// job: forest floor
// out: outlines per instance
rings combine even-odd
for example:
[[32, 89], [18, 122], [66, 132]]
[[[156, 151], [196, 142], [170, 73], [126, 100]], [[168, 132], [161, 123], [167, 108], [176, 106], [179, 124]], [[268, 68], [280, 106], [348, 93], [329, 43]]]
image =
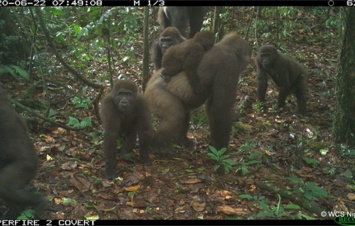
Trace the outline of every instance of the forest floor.
[[[252, 61], [241, 76], [236, 97], [236, 110], [239, 118], [234, 122], [227, 159], [232, 159], [236, 163], [228, 170], [222, 163], [216, 172], [213, 167], [219, 163], [209, 157], [209, 133], [203, 106], [192, 113], [191, 128], [187, 134], [194, 144], [194, 148], [171, 147], [177, 150], [178, 156], [168, 159], [150, 153], [151, 164], [147, 166], [119, 160], [118, 178], [110, 180], [104, 178], [104, 158], [102, 146], [102, 135], [95, 140], [88, 133], [103, 129], [93, 126], [92, 131], [81, 132], [52, 127], [38, 134], [31, 133], [41, 160], [38, 176], [33, 183], [50, 202], [50, 210], [45, 213], [45, 219], [166, 219], [170, 220], [199, 219], [330, 219], [329, 215], [322, 217], [314, 213], [321, 211], [344, 211], [355, 212], [355, 182], [352, 175], [354, 171], [354, 158], [346, 153], [353, 153], [344, 146], [335, 144], [331, 139], [332, 119], [335, 103], [335, 79], [338, 48], [338, 42], [328, 41], [324, 37], [338, 39], [337, 32], [318, 27], [310, 32], [295, 30], [288, 39], [284, 40], [285, 49], [309, 71], [308, 80], [308, 103], [311, 114], [302, 118], [296, 117], [293, 113], [297, 107], [294, 97], [289, 98], [286, 107], [280, 111], [276, 109], [277, 91], [270, 81], [267, 95], [268, 113], [260, 113], [255, 103], [243, 109], [237, 108], [246, 97], [256, 100], [256, 72], [254, 63], [257, 47], [251, 34], [248, 39], [253, 47]], [[232, 28], [236, 30], [248, 27], [248, 22], [233, 13], [229, 22], [237, 24]], [[122, 68], [120, 73], [132, 74], [132, 79], [139, 79], [133, 73]], [[141, 63], [137, 62], [129, 70], [141, 70]], [[319, 23], [316, 17], [308, 23]]]

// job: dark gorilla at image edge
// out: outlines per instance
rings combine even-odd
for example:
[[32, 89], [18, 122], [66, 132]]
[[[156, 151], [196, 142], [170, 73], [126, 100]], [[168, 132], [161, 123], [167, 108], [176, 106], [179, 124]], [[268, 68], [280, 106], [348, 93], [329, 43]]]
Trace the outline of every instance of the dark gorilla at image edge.
[[12, 108], [7, 99], [5, 92], [0, 87], [0, 199], [3, 200], [9, 209], [4, 215], [4, 219], [16, 219], [20, 214], [24, 210], [28, 207], [34, 208], [36, 216], [39, 215], [44, 207], [44, 200], [41, 196], [26, 190], [25, 189], [32, 179], [34, 179], [37, 173], [38, 165], [38, 157], [32, 141], [29, 136], [27, 127], [23, 118]]
[[115, 176], [117, 168], [116, 156], [117, 154], [116, 142], [119, 137], [124, 138], [121, 153], [120, 151], [121, 156], [132, 151], [135, 147], [137, 134], [139, 138], [140, 158], [142, 162], [149, 163], [149, 155], [148, 151], [150, 142], [150, 137], [153, 130], [150, 119], [150, 113], [148, 105], [143, 96], [137, 92], [137, 88], [134, 82], [127, 80], [117, 80], [111, 92], [105, 96], [101, 103], [100, 114], [104, 130], [104, 147], [106, 162], [105, 171], [106, 177], [111, 178]]
[[229, 134], [231, 130], [233, 118], [233, 105], [235, 101], [236, 89], [240, 74], [246, 67], [250, 61], [251, 53], [251, 48], [248, 42], [240, 38], [236, 33], [232, 32], [224, 36], [222, 40], [205, 53], [197, 69], [197, 75], [199, 76], [201, 92], [196, 94], [190, 84], [185, 72], [182, 72], [172, 77], [170, 82], [166, 83], [160, 76], [161, 71], [159, 70], [154, 73], [148, 82], [145, 93], [152, 112], [160, 121], [159, 126], [152, 139], [152, 147], [159, 148], [164, 152], [170, 152], [167, 146], [172, 142], [176, 142], [183, 145], [189, 142], [187, 135], [189, 124], [191, 110], [200, 106], [207, 100], [207, 111], [211, 140], [210, 144], [219, 149], [223, 147], [228, 147], [229, 139]]

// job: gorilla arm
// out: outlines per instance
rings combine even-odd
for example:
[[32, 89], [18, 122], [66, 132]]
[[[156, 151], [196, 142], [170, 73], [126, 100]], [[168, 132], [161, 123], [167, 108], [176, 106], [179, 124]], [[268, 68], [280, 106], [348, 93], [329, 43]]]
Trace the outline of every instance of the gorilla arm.
[[255, 60], [256, 61], [257, 69], [257, 97], [258, 101], [263, 102], [265, 102], [265, 97], [268, 84], [267, 81], [268, 79], [267, 74], [265, 70], [262, 66], [261, 62], [260, 62], [257, 57]]

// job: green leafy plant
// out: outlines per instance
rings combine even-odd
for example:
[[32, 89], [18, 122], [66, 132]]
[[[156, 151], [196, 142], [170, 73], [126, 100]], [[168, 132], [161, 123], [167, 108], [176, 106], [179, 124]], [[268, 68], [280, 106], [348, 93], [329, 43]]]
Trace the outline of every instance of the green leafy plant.
[[55, 121], [57, 119], [58, 115], [57, 111], [53, 110], [54, 109], [49, 109], [47, 112], [47, 118], [53, 121]]
[[[273, 205], [269, 204], [269, 200], [267, 200], [265, 196], [253, 196], [249, 194], [243, 194], [238, 197], [242, 198], [252, 200], [259, 205], [264, 210], [254, 215], [253, 218], [258, 219], [262, 218], [263, 219], [268, 218], [272, 218], [272, 219], [276, 218], [289, 217], [288, 213], [284, 211], [286, 207], [284, 208], [281, 203], [281, 197], [278, 193], [277, 195], [278, 197], [278, 201], [277, 205]], [[288, 206], [287, 207], [287, 209], [299, 209], [300, 207], [296, 205]]]
[[278, 201], [277, 205], [270, 205], [268, 206], [266, 202], [262, 201], [261, 203], [260, 201], [260, 206], [262, 207], [264, 211], [261, 212], [256, 215], [257, 219], [259, 217], [267, 217], [278, 218], [285, 217], [289, 216], [289, 214], [285, 212], [283, 207], [281, 204], [281, 197], [278, 193], [277, 195], [278, 197]]
[[287, 179], [294, 183], [295, 183], [294, 190], [296, 194], [302, 194], [307, 200], [312, 201], [318, 201], [318, 198], [321, 197], [327, 197], [328, 195], [326, 191], [321, 187], [320, 187], [313, 182], [308, 182], [304, 183], [303, 180], [297, 177], [288, 177]]
[[328, 195], [326, 191], [321, 187], [317, 186], [314, 182], [306, 182], [304, 188], [304, 194], [307, 199], [311, 201], [318, 201], [318, 197], [327, 197]]
[[341, 146], [340, 144], [340, 148], [342, 152], [342, 156], [346, 156], [351, 157], [355, 156], [355, 149], [351, 149], [351, 148], [347, 146], [342, 144]]
[[20, 216], [17, 217], [17, 220], [25, 220], [34, 219], [35, 217], [34, 218], [35, 211], [32, 209], [25, 209], [27, 210], [22, 211]]
[[263, 196], [257, 197], [259, 196], [253, 196], [249, 194], [243, 194], [239, 196], [240, 198], [245, 199], [251, 200], [253, 201], [262, 207], [265, 210], [262, 212], [258, 213], [250, 218], [253, 218], [251, 219], [261, 218], [270, 217], [274, 217], [274, 215], [272, 211], [267, 205], [268, 204], [268, 200]]
[[89, 117], [85, 117], [81, 122], [77, 119], [73, 117], [69, 116], [69, 122], [66, 124], [69, 126], [71, 126], [75, 128], [82, 128], [91, 127], [92, 123], [91, 122], [91, 118]]
[[71, 100], [72, 104], [74, 104], [76, 108], [83, 108], [88, 109], [91, 104], [91, 100], [88, 98], [82, 98], [75, 96], [77, 97], [72, 98]]
[[16, 65], [10, 64], [8, 65], [0, 65], [0, 74], [9, 74], [15, 78], [20, 77], [27, 81], [28, 81], [30, 76], [29, 75], [25, 70], [18, 66]]
[[225, 148], [221, 148], [223, 149], [218, 150], [214, 147], [213, 146], [209, 146], [210, 151], [207, 155], [212, 159], [215, 161], [214, 167], [213, 168], [215, 172], [222, 166], [224, 169], [225, 173], [229, 173], [229, 172], [234, 165], [236, 165], [236, 162], [232, 159], [231, 159], [229, 155], [224, 153], [228, 150]]
[[199, 111], [194, 114], [193, 115], [191, 120], [193, 125], [201, 126], [207, 123], [207, 117], [205, 112]]
[[249, 172], [248, 170], [248, 166], [250, 165], [257, 164], [261, 163], [261, 161], [257, 159], [261, 156], [261, 153], [255, 152], [256, 153], [251, 152], [252, 147], [250, 143], [248, 142], [244, 143], [246, 144], [241, 145], [240, 150], [240, 152], [245, 152], [250, 153], [247, 157], [245, 161], [241, 162], [236, 162], [236, 165], [240, 167], [236, 170], [236, 172], [240, 170], [241, 170], [243, 175], [247, 174]]

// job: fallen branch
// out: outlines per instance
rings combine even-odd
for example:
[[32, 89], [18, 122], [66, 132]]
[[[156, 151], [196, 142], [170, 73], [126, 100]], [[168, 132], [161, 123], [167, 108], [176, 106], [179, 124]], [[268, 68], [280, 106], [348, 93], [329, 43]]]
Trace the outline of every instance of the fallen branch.
[[282, 197], [287, 199], [293, 202], [302, 207], [308, 211], [317, 215], [317, 216], [321, 216], [321, 212], [327, 209], [315, 203], [310, 201], [303, 197], [288, 191], [283, 190], [275, 185], [270, 183], [271, 182], [264, 182], [258, 181], [254, 183], [261, 189], [268, 191], [272, 193], [278, 194]]

